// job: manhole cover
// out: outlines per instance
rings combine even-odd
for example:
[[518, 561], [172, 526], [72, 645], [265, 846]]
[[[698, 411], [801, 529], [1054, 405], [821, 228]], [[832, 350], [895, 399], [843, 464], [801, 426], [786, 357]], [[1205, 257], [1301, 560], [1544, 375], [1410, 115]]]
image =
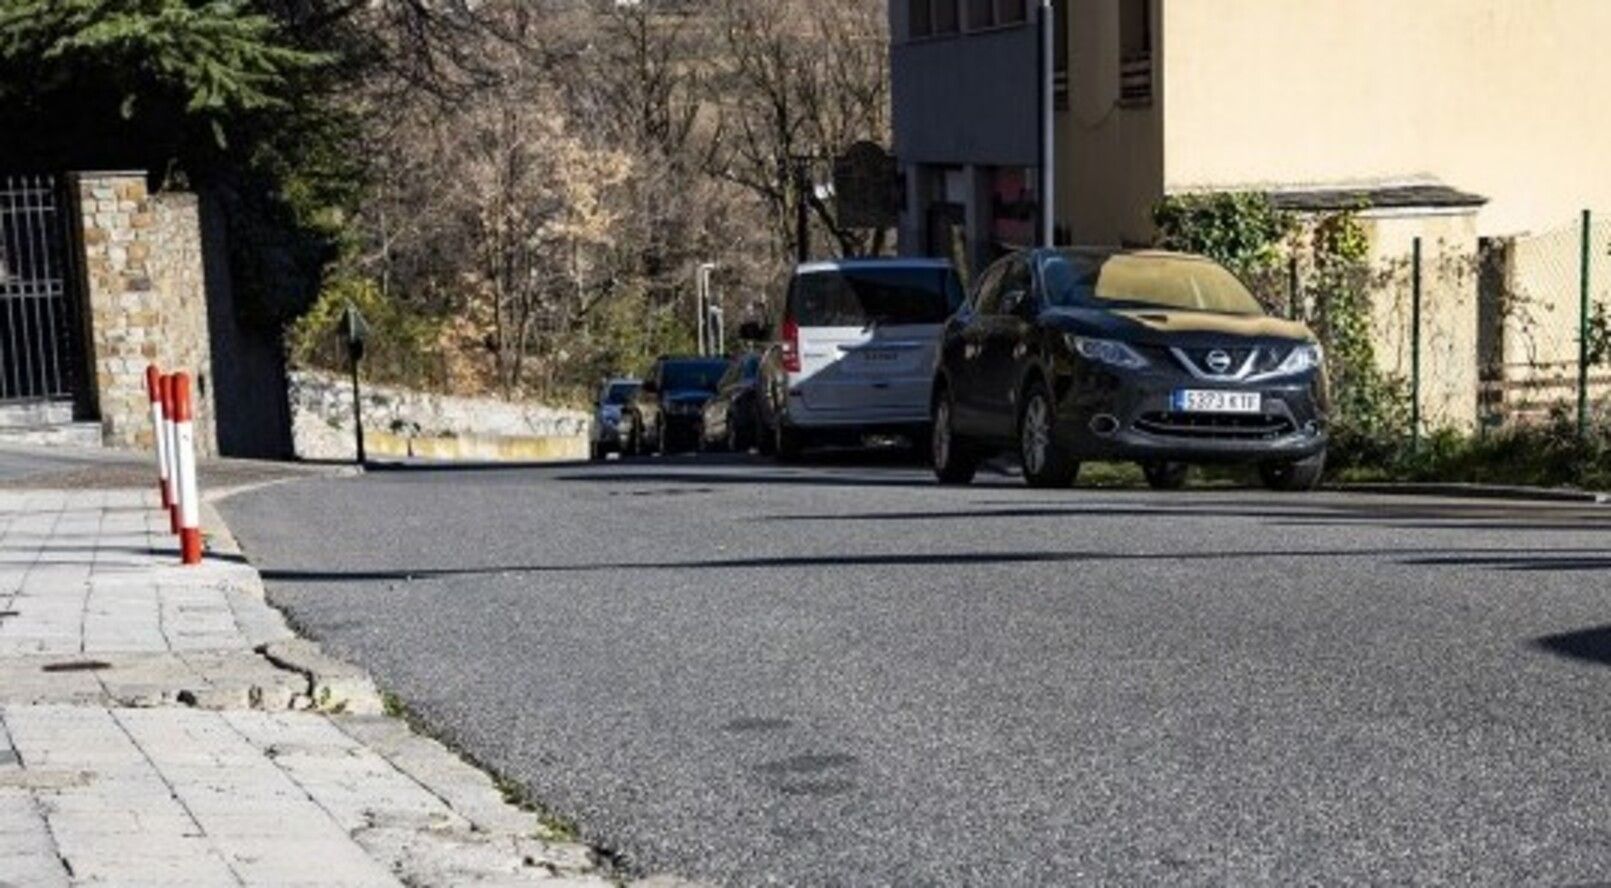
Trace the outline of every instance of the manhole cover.
[[87, 660], [85, 661], [74, 661], [49, 664], [42, 667], [42, 671], [48, 673], [94, 671], [103, 670], [111, 668], [111, 664], [101, 661]]

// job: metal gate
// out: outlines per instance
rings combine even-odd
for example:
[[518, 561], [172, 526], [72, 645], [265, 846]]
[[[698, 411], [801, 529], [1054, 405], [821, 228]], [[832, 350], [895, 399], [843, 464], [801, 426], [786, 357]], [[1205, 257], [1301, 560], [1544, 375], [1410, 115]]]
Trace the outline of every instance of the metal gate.
[[76, 264], [72, 263], [63, 191], [52, 175], [0, 176], [0, 403], [71, 399], [79, 392], [82, 363], [83, 325]]

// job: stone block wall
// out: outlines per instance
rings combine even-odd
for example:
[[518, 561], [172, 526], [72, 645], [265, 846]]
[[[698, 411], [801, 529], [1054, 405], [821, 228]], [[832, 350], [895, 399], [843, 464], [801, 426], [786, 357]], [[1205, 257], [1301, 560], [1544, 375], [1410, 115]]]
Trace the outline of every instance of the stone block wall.
[[[542, 462], [587, 458], [591, 418], [588, 412], [486, 398], [455, 397], [368, 384], [362, 386], [362, 406], [367, 452], [372, 459], [409, 458]], [[294, 446], [299, 459], [351, 461], [355, 448], [350, 381], [337, 376], [308, 371], [290, 373], [290, 397]]]
[[78, 209], [88, 310], [88, 351], [105, 445], [112, 447], [149, 450], [153, 443], [144, 369], [153, 361], [166, 372], [184, 370], [192, 373], [197, 450], [204, 455], [217, 452], [205, 283], [197, 202], [193, 195], [178, 193], [150, 194], [144, 172], [78, 173], [71, 182]]

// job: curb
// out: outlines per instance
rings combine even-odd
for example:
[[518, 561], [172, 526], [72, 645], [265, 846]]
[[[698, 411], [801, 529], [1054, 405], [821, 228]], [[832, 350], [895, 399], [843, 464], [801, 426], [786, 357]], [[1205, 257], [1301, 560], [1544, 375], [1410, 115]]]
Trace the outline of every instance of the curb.
[[1606, 493], [1558, 488], [1547, 488], [1505, 485], [1489, 485], [1470, 483], [1429, 483], [1405, 482], [1401, 483], [1352, 483], [1329, 485], [1324, 489], [1340, 492], [1389, 495], [1438, 496], [1458, 498], [1504, 500], [1601, 505], [1611, 504], [1611, 493]]

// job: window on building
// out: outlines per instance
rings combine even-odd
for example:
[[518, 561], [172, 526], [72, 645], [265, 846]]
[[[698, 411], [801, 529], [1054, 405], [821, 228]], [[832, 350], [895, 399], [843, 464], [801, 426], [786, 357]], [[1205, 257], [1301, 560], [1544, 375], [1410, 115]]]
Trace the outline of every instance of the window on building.
[[932, 0], [931, 13], [932, 33], [937, 35], [957, 33], [960, 29], [958, 0]]
[[1035, 242], [1037, 220], [1039, 216], [1039, 198], [1034, 169], [1022, 167], [996, 167], [991, 170], [990, 179], [991, 208], [989, 221], [991, 243], [1004, 252], [1013, 248], [1032, 246]]
[[1127, 106], [1149, 106], [1153, 99], [1153, 78], [1151, 0], [1120, 0], [1120, 103]]
[[967, 17], [966, 24], [968, 30], [975, 31], [1026, 22], [1028, 15], [1027, 0], [966, 0]]
[[930, 12], [930, 0], [909, 0], [908, 37], [913, 38], [919, 38], [929, 36], [932, 32], [932, 22]]
[[995, 9], [996, 0], [967, 0], [968, 15], [967, 20], [967, 27], [971, 30], [979, 30], [992, 27], [996, 24]]

